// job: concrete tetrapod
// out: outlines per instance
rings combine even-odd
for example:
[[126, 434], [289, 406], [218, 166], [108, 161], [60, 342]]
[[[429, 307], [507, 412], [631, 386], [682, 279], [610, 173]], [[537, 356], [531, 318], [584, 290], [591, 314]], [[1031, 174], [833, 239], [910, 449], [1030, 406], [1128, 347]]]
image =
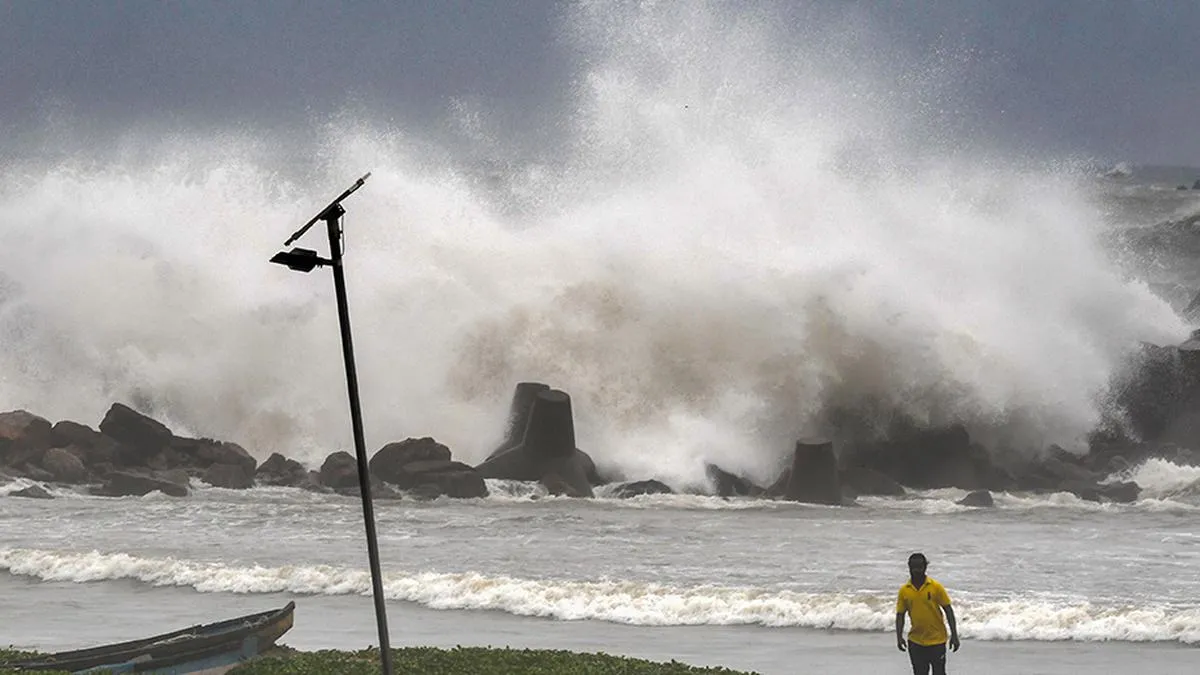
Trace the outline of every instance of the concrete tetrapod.
[[549, 385], [538, 382], [521, 382], [516, 385], [511, 402], [505, 437], [494, 451], [487, 456], [489, 460], [516, 446], [522, 442], [534, 401], [538, 393], [549, 390]]
[[576, 448], [570, 396], [565, 392], [554, 389], [536, 391], [521, 443], [490, 458], [475, 468], [484, 478], [498, 478], [533, 481], [540, 481], [553, 474], [571, 488], [574, 494], [591, 497], [593, 493], [589, 479], [587, 456]]
[[843, 503], [841, 486], [836, 456], [832, 442], [823, 439], [799, 440], [795, 447], [792, 464], [768, 490], [769, 495], [782, 497], [786, 500], [817, 504], [839, 505]]

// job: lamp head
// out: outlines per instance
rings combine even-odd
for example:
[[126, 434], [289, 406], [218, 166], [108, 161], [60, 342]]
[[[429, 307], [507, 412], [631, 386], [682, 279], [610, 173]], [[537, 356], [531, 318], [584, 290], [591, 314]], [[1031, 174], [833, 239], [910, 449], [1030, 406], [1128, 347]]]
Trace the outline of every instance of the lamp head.
[[289, 251], [281, 251], [271, 258], [270, 262], [287, 266], [290, 269], [306, 273], [321, 265], [328, 264], [332, 261], [318, 257], [316, 250], [300, 248], [294, 248]]

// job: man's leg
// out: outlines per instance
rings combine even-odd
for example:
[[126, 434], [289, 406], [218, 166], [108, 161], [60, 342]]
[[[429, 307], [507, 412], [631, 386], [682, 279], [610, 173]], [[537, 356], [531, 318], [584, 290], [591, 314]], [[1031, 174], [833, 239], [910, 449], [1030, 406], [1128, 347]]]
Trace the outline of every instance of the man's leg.
[[907, 644], [907, 650], [910, 657], [914, 675], [929, 675], [930, 663], [928, 656], [928, 648], [909, 640]]
[[946, 643], [925, 648], [928, 660], [932, 667], [933, 675], [946, 675]]

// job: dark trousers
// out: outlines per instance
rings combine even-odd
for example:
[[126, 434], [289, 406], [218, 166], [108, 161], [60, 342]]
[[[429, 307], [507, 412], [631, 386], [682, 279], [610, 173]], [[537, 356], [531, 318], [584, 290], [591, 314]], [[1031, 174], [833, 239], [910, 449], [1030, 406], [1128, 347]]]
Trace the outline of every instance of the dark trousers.
[[929, 675], [931, 667], [933, 675], [946, 675], [946, 643], [929, 646], [923, 646], [908, 640], [907, 649], [913, 669], [914, 675]]

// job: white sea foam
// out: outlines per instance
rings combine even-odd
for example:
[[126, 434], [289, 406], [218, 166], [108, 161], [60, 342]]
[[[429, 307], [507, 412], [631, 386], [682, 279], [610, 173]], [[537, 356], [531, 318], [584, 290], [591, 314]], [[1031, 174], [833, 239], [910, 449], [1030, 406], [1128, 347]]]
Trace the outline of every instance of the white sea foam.
[[5, 483], [0, 480], [0, 496], [7, 496], [30, 487], [40, 487], [53, 497], [60, 498], [79, 498], [84, 496], [78, 487], [44, 483], [25, 478], [15, 478]]
[[1200, 466], [1180, 465], [1165, 459], [1151, 458], [1124, 471], [1119, 472], [1108, 478], [1109, 481], [1133, 481], [1142, 489], [1142, 496], [1146, 498], [1163, 499], [1180, 496], [1200, 496]]
[[[559, 620], [598, 620], [637, 625], [730, 625], [749, 624], [883, 632], [892, 626], [894, 601], [891, 592], [806, 593], [787, 590], [713, 586], [677, 587], [662, 584], [615, 580], [538, 580], [470, 573], [385, 574], [386, 597], [444, 610], [491, 610]], [[370, 577], [366, 571], [328, 566], [244, 567], [170, 559], [143, 558], [119, 553], [0, 549], [0, 568], [12, 574], [50, 581], [79, 583], [127, 579], [158, 586], [190, 587], [200, 592], [322, 594], [327, 595], [370, 594]], [[964, 598], [957, 601], [962, 635], [985, 640], [1103, 640], [1200, 642], [1200, 607], [1184, 605], [1105, 606], [1077, 600], [1040, 598], [1025, 600]]]

